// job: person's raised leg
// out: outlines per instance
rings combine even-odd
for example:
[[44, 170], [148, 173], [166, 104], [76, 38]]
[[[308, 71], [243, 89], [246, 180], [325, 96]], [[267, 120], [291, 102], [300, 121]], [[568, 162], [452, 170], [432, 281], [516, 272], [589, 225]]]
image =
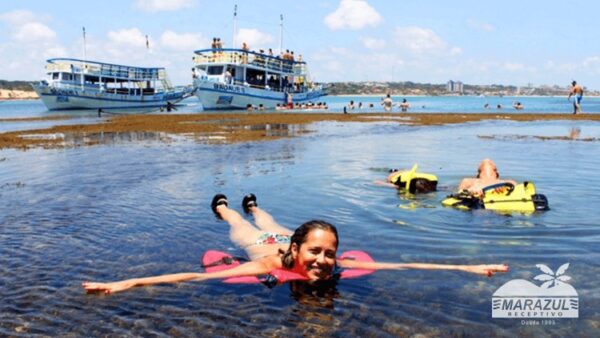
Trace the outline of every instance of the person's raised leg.
[[244, 197], [242, 203], [242, 207], [246, 213], [251, 213], [254, 217], [256, 225], [262, 230], [278, 234], [291, 236], [294, 232], [278, 224], [270, 214], [258, 207], [255, 194], [249, 194]]
[[230, 226], [230, 240], [240, 247], [245, 248], [250, 245], [254, 244], [257, 240], [264, 232], [258, 229], [246, 220], [236, 211], [228, 207], [227, 196], [220, 194], [215, 195], [211, 204], [211, 208], [216, 215], [226, 221]]

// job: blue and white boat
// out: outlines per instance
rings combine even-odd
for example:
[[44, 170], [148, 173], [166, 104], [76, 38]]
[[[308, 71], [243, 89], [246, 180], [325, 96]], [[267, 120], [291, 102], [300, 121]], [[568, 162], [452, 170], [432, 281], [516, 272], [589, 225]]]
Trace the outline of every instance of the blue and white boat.
[[193, 86], [173, 87], [168, 78], [164, 68], [152, 68], [128, 66], [99, 62], [67, 58], [48, 59], [46, 67], [48, 79], [31, 85], [49, 110], [82, 109], [122, 109], [170, 107], [185, 98], [193, 95]]
[[281, 58], [242, 49], [220, 49], [205, 49], [195, 51], [193, 81], [197, 96], [205, 109], [245, 109], [251, 106], [255, 107], [274, 108], [278, 105], [284, 105], [314, 101], [327, 94], [322, 86], [311, 82], [306, 62]]

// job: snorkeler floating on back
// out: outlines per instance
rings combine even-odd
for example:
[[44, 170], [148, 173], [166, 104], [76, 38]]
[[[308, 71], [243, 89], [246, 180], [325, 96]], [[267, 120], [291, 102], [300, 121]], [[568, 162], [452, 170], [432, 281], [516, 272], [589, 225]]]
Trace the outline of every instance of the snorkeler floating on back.
[[337, 228], [326, 221], [314, 220], [304, 223], [293, 232], [275, 222], [271, 215], [258, 207], [255, 196], [251, 193], [245, 197], [242, 205], [245, 211], [254, 216], [257, 228], [247, 221], [237, 212], [228, 207], [228, 200], [224, 195], [218, 194], [213, 199], [211, 206], [216, 216], [228, 222], [230, 226], [230, 239], [245, 250], [251, 261], [227, 270], [206, 273], [188, 272], [141, 278], [135, 278], [109, 283], [85, 282], [81, 284], [87, 292], [99, 292], [108, 294], [123, 291], [132, 287], [168, 283], [175, 283], [187, 281], [200, 281], [241, 276], [257, 276], [266, 275], [277, 269], [282, 269], [301, 275], [310, 282], [329, 280], [333, 278], [335, 268], [379, 270], [397, 270], [412, 269], [435, 270], [451, 270], [462, 271], [491, 277], [495, 272], [508, 272], [508, 266], [501, 264], [479, 265], [451, 265], [445, 264], [365, 262], [346, 259], [336, 259], [339, 242]]
[[475, 196], [481, 196], [483, 193], [483, 189], [492, 185], [500, 183], [510, 183], [515, 186], [517, 182], [510, 180], [503, 180], [499, 178], [500, 176], [498, 172], [496, 164], [490, 159], [483, 159], [478, 168], [477, 176], [474, 178], [464, 178], [459, 185], [458, 190], [460, 192], [465, 190]]

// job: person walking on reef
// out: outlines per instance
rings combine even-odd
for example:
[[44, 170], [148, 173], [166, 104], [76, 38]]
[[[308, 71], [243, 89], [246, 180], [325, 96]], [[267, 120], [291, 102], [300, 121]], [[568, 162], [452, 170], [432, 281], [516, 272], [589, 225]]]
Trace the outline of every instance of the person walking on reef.
[[583, 95], [583, 88], [579, 85], [578, 85], [576, 81], [572, 81], [572, 88], [569, 94], [568, 99], [570, 102], [571, 97], [574, 96], [573, 107], [573, 114], [575, 114], [582, 113], [581, 106], [581, 102]]

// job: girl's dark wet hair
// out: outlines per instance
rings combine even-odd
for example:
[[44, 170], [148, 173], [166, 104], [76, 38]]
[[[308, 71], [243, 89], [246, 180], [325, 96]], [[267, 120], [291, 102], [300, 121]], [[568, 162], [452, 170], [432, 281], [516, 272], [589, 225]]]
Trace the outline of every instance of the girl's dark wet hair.
[[281, 258], [283, 267], [289, 269], [294, 268], [294, 259], [292, 255], [292, 244], [296, 243], [299, 248], [302, 244], [306, 242], [308, 236], [311, 231], [318, 229], [331, 232], [334, 234], [336, 241], [336, 250], [339, 243], [339, 239], [337, 230], [335, 226], [325, 221], [321, 220], [312, 220], [303, 224], [296, 229], [291, 237], [290, 245], [286, 252], [280, 249], [279, 251], [282, 255]]

